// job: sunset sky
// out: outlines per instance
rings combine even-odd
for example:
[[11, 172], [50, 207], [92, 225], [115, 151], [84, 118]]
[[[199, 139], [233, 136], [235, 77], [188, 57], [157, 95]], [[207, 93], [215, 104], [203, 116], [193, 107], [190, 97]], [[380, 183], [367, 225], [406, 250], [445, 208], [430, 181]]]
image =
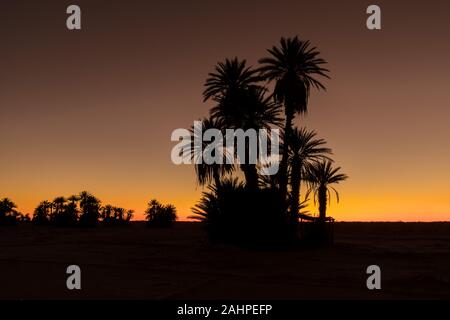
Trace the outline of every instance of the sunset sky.
[[[200, 197], [202, 189], [197, 186], [193, 167], [172, 165], [169, 153], [175, 144], [170, 141], [171, 132], [177, 128], [189, 128], [195, 120], [207, 115], [211, 104], [202, 102], [203, 83], [217, 61], [237, 56], [256, 66], [258, 59], [267, 55], [265, 50], [278, 42], [281, 36], [295, 36], [312, 41], [329, 63], [332, 79], [325, 81], [327, 92], [312, 92], [308, 116], [296, 118], [296, 124], [316, 130], [333, 149], [335, 161], [350, 178], [338, 187], [341, 197], [340, 204], [332, 203], [328, 213], [339, 220], [368, 220], [413, 221], [450, 220], [450, 40], [450, 1], [376, 1], [382, 10], [382, 31], [368, 31], [365, 26], [367, 1], [204, 0], [172, 1], [18, 1], [0, 2], [0, 198], [8, 197], [18, 204], [20, 211], [31, 214], [38, 202], [87, 190], [99, 197], [103, 202], [134, 209], [139, 220], [150, 198], [175, 204], [182, 219], [190, 214], [190, 209]], [[77, 3], [82, 9], [82, 31], [69, 31], [66, 27], [66, 6]]]

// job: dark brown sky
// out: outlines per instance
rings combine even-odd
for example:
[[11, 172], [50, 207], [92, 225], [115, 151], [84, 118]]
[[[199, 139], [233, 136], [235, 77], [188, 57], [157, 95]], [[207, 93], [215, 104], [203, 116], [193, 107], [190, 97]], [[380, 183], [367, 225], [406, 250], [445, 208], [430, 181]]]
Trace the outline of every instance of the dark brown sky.
[[[332, 79], [326, 82], [328, 92], [313, 93], [309, 115], [296, 122], [319, 132], [334, 150], [336, 161], [351, 178], [340, 187], [342, 202], [331, 207], [331, 215], [344, 220], [450, 220], [450, 150], [449, 146], [450, 130], [450, 42], [450, 1], [234, 1], [1, 1], [0, 6], [0, 151], [0, 197], [9, 196], [26, 212], [31, 212], [38, 201], [87, 189], [105, 201], [142, 211], [151, 196], [174, 203], [184, 217], [198, 198], [201, 190], [196, 188], [193, 167], [176, 167], [170, 160], [170, 133], [177, 128], [188, 128], [194, 120], [206, 115], [210, 105], [202, 103], [202, 84], [215, 63], [227, 57], [245, 58], [252, 64], [265, 55], [265, 49], [277, 43], [280, 37], [297, 35], [312, 42], [329, 62]], [[368, 31], [365, 26], [365, 9], [370, 4], [379, 4], [382, 10], [382, 31]], [[65, 8], [70, 4], [79, 4], [82, 10], [82, 31], [67, 31]]]

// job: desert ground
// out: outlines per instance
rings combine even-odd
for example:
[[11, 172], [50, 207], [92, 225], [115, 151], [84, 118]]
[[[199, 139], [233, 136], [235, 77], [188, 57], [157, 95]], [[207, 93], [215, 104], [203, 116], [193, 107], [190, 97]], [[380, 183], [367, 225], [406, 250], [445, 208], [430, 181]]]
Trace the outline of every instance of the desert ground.
[[[68, 229], [27, 225], [0, 228], [0, 299], [418, 299], [450, 299], [450, 223], [337, 223], [335, 229], [335, 243], [334, 247], [315, 249], [295, 249], [283, 251], [257, 251], [225, 245], [210, 245], [199, 223], [178, 222], [173, 229], [149, 229], [141, 222], [133, 222], [131, 226], [122, 228]], [[382, 290], [369, 291], [366, 286], [366, 267], [373, 264], [379, 265], [382, 273]], [[73, 264], [80, 265], [82, 274], [82, 289], [70, 291], [66, 288], [66, 267]]]

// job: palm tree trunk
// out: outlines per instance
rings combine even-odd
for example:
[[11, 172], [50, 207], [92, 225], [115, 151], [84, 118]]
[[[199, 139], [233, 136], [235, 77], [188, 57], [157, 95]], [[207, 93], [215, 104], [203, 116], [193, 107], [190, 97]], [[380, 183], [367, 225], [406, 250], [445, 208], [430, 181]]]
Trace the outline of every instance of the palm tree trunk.
[[[256, 164], [244, 163], [246, 164], [241, 164], [241, 169], [244, 173], [246, 181], [246, 187], [250, 190], [256, 190], [258, 187], [258, 176], [257, 171]], [[248, 162], [250, 162], [250, 148], [249, 141], [245, 141], [245, 150], [246, 154], [245, 156]]]
[[252, 190], [256, 190], [258, 187], [258, 177], [256, 165], [252, 164], [244, 164], [240, 166], [242, 167], [241, 168], [244, 173], [246, 181], [246, 185], [248, 189]]
[[293, 218], [297, 218], [299, 213], [299, 202], [300, 196], [301, 174], [301, 166], [299, 162], [297, 161], [293, 161], [292, 167], [291, 184], [292, 189], [291, 192], [291, 214]]
[[284, 135], [283, 151], [279, 169], [279, 173], [280, 193], [285, 200], [287, 195], [288, 175], [288, 154], [289, 150], [287, 141], [288, 141], [292, 131], [293, 114], [290, 112], [286, 112]]
[[319, 220], [322, 222], [324, 222], [326, 217], [327, 201], [327, 190], [326, 186], [320, 186], [318, 191], [319, 209]]
[[221, 178], [219, 173], [219, 169], [217, 166], [213, 171], [213, 175], [214, 181], [216, 188], [220, 187], [221, 183]]

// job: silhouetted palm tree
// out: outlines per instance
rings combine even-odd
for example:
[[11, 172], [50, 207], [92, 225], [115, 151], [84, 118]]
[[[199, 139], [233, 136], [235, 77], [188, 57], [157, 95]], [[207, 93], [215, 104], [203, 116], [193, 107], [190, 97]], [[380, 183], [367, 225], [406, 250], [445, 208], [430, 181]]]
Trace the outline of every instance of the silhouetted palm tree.
[[49, 210], [49, 215], [50, 219], [53, 219], [54, 217], [54, 206], [53, 202], [49, 202], [48, 204], [49, 208], [48, 206]]
[[221, 101], [224, 97], [228, 97], [229, 99], [233, 99], [233, 97], [239, 98], [241, 92], [257, 86], [257, 82], [261, 80], [256, 70], [246, 66], [246, 60], [238, 60], [238, 58], [226, 59], [225, 62], [219, 62], [215, 67], [215, 72], [209, 74], [209, 78], [207, 78], [205, 85], [205, 89], [203, 93], [204, 101], [211, 99], [217, 102]]
[[242, 90], [239, 94], [239, 99], [236, 101], [230, 101], [225, 97], [219, 101], [211, 110], [211, 115], [212, 119], [217, 120], [218, 126], [222, 128], [243, 129], [243, 130], [252, 129], [258, 130], [261, 129], [268, 129], [272, 126], [277, 126], [281, 125], [281, 119], [279, 116], [279, 105], [272, 99], [266, 95], [267, 89], [262, 87], [253, 86], [253, 87], [246, 90]]
[[85, 226], [94, 226], [98, 223], [98, 219], [100, 214], [99, 209], [100, 211], [100, 200], [91, 194], [86, 191], [82, 191], [79, 195], [80, 203], [81, 214], [80, 219], [80, 223]]
[[305, 179], [308, 184], [308, 194], [312, 192], [314, 195], [314, 202], [318, 201], [319, 205], [319, 221], [325, 222], [326, 218], [327, 203], [331, 200], [331, 194], [329, 189], [331, 189], [335, 192], [338, 202], [339, 200], [339, 195], [336, 189], [331, 186], [331, 184], [336, 184], [347, 179], [347, 175], [339, 173], [340, 167], [333, 168], [330, 160], [324, 160], [311, 163], [306, 170]]
[[77, 203], [72, 200], [67, 204], [65, 205], [64, 214], [64, 224], [68, 226], [73, 226], [78, 222], [78, 218], [79, 210], [77, 204]]
[[221, 211], [221, 202], [223, 202], [221, 196], [225, 193], [229, 193], [239, 191], [244, 191], [244, 184], [236, 178], [226, 178], [221, 182], [219, 186], [215, 185], [210, 185], [207, 191], [202, 192], [202, 197], [198, 203], [191, 209], [193, 214], [187, 218], [199, 221], [212, 222], [219, 217]]
[[[78, 207], [76, 201], [76, 197], [72, 196], [70, 201], [68, 204], [66, 198], [62, 197], [58, 197], [54, 199], [52, 203], [43, 203], [43, 206], [38, 207], [36, 213], [39, 214], [39, 210], [42, 215], [45, 208], [42, 207], [47, 206], [53, 210], [50, 214], [50, 220], [54, 225], [61, 226], [73, 226], [77, 224], [78, 218]], [[40, 223], [43, 223], [42, 218]]]
[[75, 204], [80, 200], [79, 196], [77, 195], [73, 195], [69, 197], [68, 196], [67, 200], [72, 203]]
[[128, 222], [133, 218], [134, 214], [134, 210], [127, 210], [126, 213], [125, 221]]
[[260, 176], [259, 177], [259, 185], [263, 187], [264, 188], [275, 190], [279, 190], [278, 177], [275, 175], [262, 175]]
[[[185, 146], [189, 152], [189, 156], [195, 164], [195, 167], [197, 178], [199, 185], [203, 186], [212, 182], [219, 186], [222, 177], [234, 171], [234, 165], [230, 164], [227, 164], [227, 158], [231, 156], [227, 154], [226, 149], [222, 146], [218, 151], [220, 152], [224, 162], [221, 164], [214, 163], [210, 164], [205, 163], [203, 156], [203, 151], [207, 148], [210, 143], [202, 138], [205, 131], [211, 129], [215, 129], [220, 130], [223, 134], [223, 131], [219, 124], [216, 120], [209, 118], [205, 118], [201, 120], [202, 126], [200, 133], [192, 126], [190, 130], [191, 138], [189, 145]], [[195, 141], [203, 141], [200, 145], [196, 145]]]
[[48, 224], [50, 221], [50, 213], [51, 213], [50, 209], [51, 205], [50, 202], [45, 200], [46, 201], [43, 201], [35, 208], [32, 221], [37, 224], [43, 225], [44, 224]]
[[115, 210], [114, 211], [118, 221], [121, 222], [124, 220], [124, 217], [126, 209], [125, 209], [121, 207], [115, 207]]
[[28, 214], [23, 214], [19, 213], [19, 222], [22, 223], [27, 223], [31, 221], [30, 215], [27, 213]]
[[199, 202], [192, 208], [191, 208], [193, 215], [187, 217], [190, 219], [198, 221], [206, 222], [214, 216], [218, 216], [220, 209], [218, 203], [218, 199], [217, 195], [215, 191], [215, 185], [211, 185], [208, 187], [209, 191], [202, 192], [202, 196]]
[[112, 219], [112, 215], [114, 210], [114, 207], [111, 205], [108, 204], [104, 206], [100, 209], [101, 215], [101, 219], [102, 217], [103, 222], [108, 222]]
[[317, 161], [323, 159], [331, 160], [327, 156], [327, 154], [331, 154], [331, 148], [322, 147], [327, 143], [324, 139], [316, 139], [317, 135], [315, 131], [309, 131], [305, 128], [297, 129], [295, 127], [288, 142], [289, 158], [288, 162], [290, 167], [291, 189], [290, 202], [292, 216], [297, 219], [299, 213], [300, 195], [300, 189], [302, 178], [306, 168], [306, 164], [312, 161]]
[[171, 205], [172, 204], [163, 205], [154, 199], [148, 203], [148, 207], [145, 212], [147, 221], [147, 225], [153, 227], [171, 227], [177, 219], [177, 214], [175, 206]]
[[[297, 113], [306, 113], [311, 86], [317, 89], [325, 89], [324, 85], [316, 79], [316, 75], [328, 78], [328, 70], [321, 66], [327, 62], [323, 59], [318, 57], [320, 53], [315, 47], [312, 47], [309, 41], [303, 41], [295, 37], [293, 38], [281, 38], [280, 43], [280, 47], [273, 46], [272, 49], [268, 49], [270, 56], [259, 60], [262, 65], [260, 69], [261, 75], [269, 82], [275, 81], [275, 86], [273, 94], [274, 98], [279, 102], [284, 104], [285, 118], [284, 135], [286, 140], [290, 139], [294, 118]], [[280, 188], [282, 195], [286, 196], [287, 192], [288, 174], [287, 176], [288, 164], [288, 150], [286, 146], [282, 152], [282, 157], [279, 168]]]
[[145, 213], [146, 215], [147, 220], [149, 220], [154, 216], [156, 215], [160, 208], [162, 208], [163, 205], [158, 201], [155, 199], [153, 199], [148, 202], [148, 207]]
[[[275, 101], [265, 96], [266, 89], [256, 83], [261, 80], [256, 74], [258, 73], [250, 67], [246, 67], [246, 60], [240, 61], [236, 59], [232, 60], [228, 60], [224, 63], [219, 63], [216, 68], [217, 73], [211, 74], [205, 85], [206, 89], [204, 94], [205, 100], [211, 98], [218, 103], [211, 111], [211, 115], [212, 119], [217, 121], [219, 127], [230, 129], [242, 129], [244, 130], [253, 129], [257, 131], [261, 129], [280, 124], [280, 118], [278, 117], [279, 109]], [[257, 188], [258, 182], [258, 178], [256, 164], [251, 164], [242, 162], [241, 167], [245, 175], [247, 186], [252, 189]], [[250, 151], [248, 142], [246, 142], [246, 158], [249, 159]]]
[[8, 198], [2, 198], [4, 199], [0, 200], [0, 217], [3, 217], [7, 215], [12, 214], [14, 213], [17, 206], [15, 203]]
[[[258, 76], [258, 72], [252, 68], [246, 66], [246, 60], [241, 61], [236, 58], [231, 60], [227, 59], [223, 62], [219, 62], [215, 68], [216, 73], [210, 73], [205, 85], [204, 100], [213, 99], [218, 105], [211, 110], [211, 117], [217, 121], [221, 128], [234, 129], [253, 129], [257, 130], [262, 126], [268, 125], [276, 120], [269, 117], [275, 115], [277, 111], [268, 100], [264, 98], [264, 89], [257, 83], [262, 79]], [[252, 189], [257, 188], [258, 181], [256, 164], [242, 163], [241, 168], [245, 175], [247, 186]], [[248, 143], [246, 143], [246, 156], [247, 160], [249, 156], [249, 150]]]
[[134, 211], [132, 210], [127, 210], [123, 208], [119, 207], [116, 207], [108, 204], [106, 205], [101, 207], [100, 210], [100, 216], [104, 225], [126, 225], [132, 219]]
[[[218, 120], [223, 127], [231, 129], [241, 129], [245, 131], [252, 129], [258, 134], [260, 129], [269, 129], [273, 126], [280, 125], [279, 110], [277, 103], [265, 95], [267, 89], [260, 87], [254, 86], [241, 92], [240, 98], [238, 102], [229, 102], [226, 97], [211, 109], [211, 117]], [[248, 163], [251, 151], [256, 152], [256, 159], [259, 156], [256, 150], [250, 150], [249, 141], [245, 141], [245, 155], [247, 162], [241, 164], [241, 170], [245, 173], [246, 185], [251, 189], [256, 189], [258, 184], [257, 164]]]
[[0, 202], [0, 225], [7, 224], [15, 224], [17, 221], [17, 217], [19, 214], [17, 210], [16, 211], [17, 206], [15, 203], [8, 198], [3, 198]]
[[64, 197], [58, 197], [53, 200], [54, 216], [55, 214], [55, 216], [63, 214], [65, 206], [66, 200]]

